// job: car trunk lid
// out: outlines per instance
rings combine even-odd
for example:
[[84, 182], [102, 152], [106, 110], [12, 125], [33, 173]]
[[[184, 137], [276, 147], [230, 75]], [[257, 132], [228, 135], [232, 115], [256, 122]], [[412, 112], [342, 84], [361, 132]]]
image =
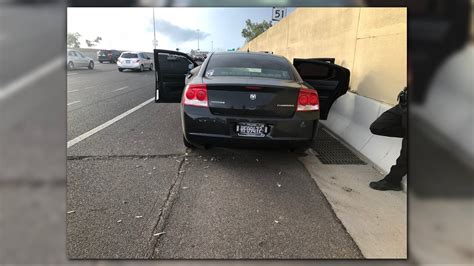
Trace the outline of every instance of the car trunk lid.
[[260, 117], [283, 118], [292, 117], [295, 112], [300, 85], [294, 81], [268, 79], [264, 78], [215, 77], [211, 79], [205, 78], [207, 86], [209, 109], [215, 115], [249, 117]]

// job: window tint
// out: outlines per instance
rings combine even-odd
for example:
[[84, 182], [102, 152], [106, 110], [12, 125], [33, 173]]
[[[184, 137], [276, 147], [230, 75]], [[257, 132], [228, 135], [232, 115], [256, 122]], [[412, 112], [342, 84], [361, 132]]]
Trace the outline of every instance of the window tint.
[[193, 63], [190, 61], [185, 57], [179, 55], [169, 54], [164, 54], [160, 53], [159, 56], [159, 67], [161, 72], [166, 73], [177, 73], [181, 74], [183, 72], [187, 72], [189, 68], [188, 67], [189, 64]]
[[301, 77], [305, 79], [326, 79], [330, 77], [331, 76], [330, 69], [330, 68], [324, 65], [320, 65], [308, 63], [304, 63], [297, 64], [296, 68]]
[[211, 58], [207, 67], [205, 75], [208, 77], [217, 76], [244, 76], [283, 79], [288, 80], [294, 79], [291, 69], [291, 67], [287, 60], [280, 57], [256, 54], [240, 53], [226, 53], [224, 54], [214, 54]]
[[81, 58], [85, 58], [85, 57], [82, 53], [78, 52], [77, 53]]
[[123, 58], [138, 58], [138, 55], [135, 53], [124, 53], [120, 56]]

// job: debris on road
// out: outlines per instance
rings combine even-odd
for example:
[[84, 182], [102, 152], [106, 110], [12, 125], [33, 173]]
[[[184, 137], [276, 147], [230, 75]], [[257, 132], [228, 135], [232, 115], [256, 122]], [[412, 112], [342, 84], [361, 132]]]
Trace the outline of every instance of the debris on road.
[[205, 166], [204, 169], [208, 169], [209, 167], [210, 166]]
[[153, 172], [149, 172], [148, 175], [151, 175], [152, 173]]
[[138, 168], [142, 166], [141, 165], [137, 165], [134, 167]]
[[278, 175], [281, 175], [282, 173], [282, 171], [279, 171]]
[[151, 168], [154, 170], [156, 170], [156, 167]]
[[258, 158], [254, 159], [257, 161], [255, 162], [259, 162], [259, 159]]
[[189, 188], [185, 186], [186, 187], [182, 187], [183, 190], [185, 190]]
[[216, 160], [215, 157], [211, 157], [211, 161], [215, 161]]
[[138, 219], [144, 217], [140, 215], [138, 215], [134, 217]]
[[208, 175], [204, 175], [205, 179], [206, 178], [210, 177]]
[[347, 192], [352, 192], [352, 189], [344, 186], [343, 189]]
[[158, 237], [166, 233], [167, 232], [161, 232], [153, 234], [153, 236]]
[[276, 185], [279, 187], [281, 187], [281, 184], [277, 182]]
[[274, 223], [278, 224], [280, 222], [278, 220], [274, 220]]
[[67, 214], [71, 214], [76, 212], [73, 210], [69, 211], [68, 210]]
[[120, 220], [117, 220], [117, 223], [121, 223], [122, 222], [121, 218]]
[[125, 204], [129, 203], [126, 201], [121, 202], [124, 204]]
[[176, 162], [180, 163], [181, 161], [180, 160], [176, 160]]

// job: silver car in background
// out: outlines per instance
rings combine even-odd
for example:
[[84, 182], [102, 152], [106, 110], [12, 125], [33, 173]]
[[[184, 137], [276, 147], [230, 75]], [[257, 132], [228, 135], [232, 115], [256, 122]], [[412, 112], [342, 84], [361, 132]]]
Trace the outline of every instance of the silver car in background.
[[94, 69], [94, 60], [91, 58], [86, 56], [80, 52], [72, 49], [67, 49], [67, 66], [68, 70], [71, 70], [83, 67], [87, 67], [89, 69]]
[[119, 71], [121, 72], [125, 69], [127, 69], [143, 71], [146, 69], [153, 70], [153, 60], [147, 55], [143, 52], [123, 52], [120, 56], [117, 61], [117, 66]]

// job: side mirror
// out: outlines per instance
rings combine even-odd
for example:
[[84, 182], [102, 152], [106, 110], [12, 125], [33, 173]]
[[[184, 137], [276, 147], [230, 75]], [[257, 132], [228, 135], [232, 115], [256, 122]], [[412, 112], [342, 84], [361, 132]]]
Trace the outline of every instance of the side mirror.
[[192, 70], [194, 68], [194, 64], [190, 63], [188, 66], [188, 70]]

